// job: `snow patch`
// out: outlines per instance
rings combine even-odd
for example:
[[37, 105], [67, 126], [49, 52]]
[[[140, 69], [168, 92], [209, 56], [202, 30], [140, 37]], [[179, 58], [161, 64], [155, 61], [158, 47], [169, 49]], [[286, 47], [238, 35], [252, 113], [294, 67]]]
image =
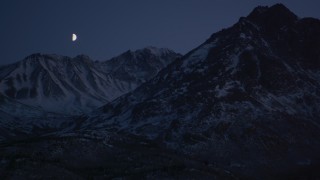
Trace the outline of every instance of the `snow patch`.
[[246, 37], [246, 34], [242, 33], [240, 34], [240, 38], [245, 39], [246, 39], [247, 35]]
[[224, 86], [220, 88], [220, 87], [218, 84], [215, 88], [216, 97], [220, 98], [223, 97], [227, 96], [229, 92], [227, 91], [234, 87], [239, 83], [235, 81], [229, 81], [231, 82], [227, 82]]
[[210, 50], [211, 49], [215, 47], [216, 47], [216, 43], [218, 42], [218, 39], [215, 39], [214, 41], [208, 44], [203, 45], [201, 46], [197, 49], [183, 62], [182, 67], [184, 70], [184, 72], [191, 72], [192, 68], [190, 67], [192, 66], [196, 63], [203, 61], [206, 59]]

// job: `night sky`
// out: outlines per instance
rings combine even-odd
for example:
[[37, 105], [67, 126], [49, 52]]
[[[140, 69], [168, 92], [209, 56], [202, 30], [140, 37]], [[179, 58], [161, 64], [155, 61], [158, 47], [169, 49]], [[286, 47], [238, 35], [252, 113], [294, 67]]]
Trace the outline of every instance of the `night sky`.
[[[33, 53], [54, 53], [73, 57], [78, 54], [87, 54], [95, 60], [106, 60], [129, 49], [134, 50], [148, 46], [167, 47], [181, 53], [185, 53], [202, 43], [213, 33], [236, 23], [241, 16], [247, 16], [257, 5], [272, 5], [280, 2], [284, 4], [300, 17], [313, 17], [320, 18], [320, 1], [316, 0], [259, 0], [154, 0], [49, 0], [0, 0], [0, 65], [18, 61]], [[71, 41], [72, 32], [79, 36], [76, 42]]]

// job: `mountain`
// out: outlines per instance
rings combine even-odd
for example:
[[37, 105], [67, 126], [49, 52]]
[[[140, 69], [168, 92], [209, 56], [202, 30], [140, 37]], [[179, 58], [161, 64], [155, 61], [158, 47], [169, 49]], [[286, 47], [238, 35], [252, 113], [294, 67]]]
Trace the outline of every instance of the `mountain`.
[[306, 175], [306, 172], [311, 171], [306, 177], [312, 176], [313, 168], [320, 166], [320, 158], [319, 153], [320, 147], [320, 20], [312, 18], [299, 18], [282, 4], [277, 4], [270, 7], [257, 7], [246, 17], [242, 17], [236, 24], [229, 28], [213, 34], [210, 38], [201, 45], [159, 72], [158, 75], [132, 92], [120, 97], [96, 111], [85, 117], [81, 126], [78, 130], [85, 133], [104, 136], [111, 133], [122, 134], [139, 137], [154, 142], [163, 148], [194, 157], [227, 170], [240, 177], [255, 178], [269, 178]]
[[[92, 112], [70, 118], [55, 130], [36, 134], [38, 130], [34, 130], [35, 136], [7, 141], [0, 144], [0, 175], [5, 178], [24, 178], [55, 179], [63, 177], [69, 179], [288, 179], [319, 179], [320, 155], [320, 66], [320, 20], [312, 18], [299, 18], [281, 3], [270, 7], [257, 7], [247, 17], [243, 17], [231, 27], [215, 33], [201, 45], [183, 56], [176, 59], [147, 81], [142, 80], [142, 75], [150, 74], [148, 65], [142, 66], [137, 62], [139, 56], [129, 51], [114, 59], [99, 64], [98, 72], [104, 71], [114, 78], [142, 83], [134, 90], [117, 98]], [[140, 54], [160, 52], [149, 48], [138, 53]], [[144, 73], [129, 68], [132, 64], [137, 68], [141, 68]], [[11, 71], [14, 67], [7, 68], [1, 75]], [[147, 57], [143, 62], [149, 62]], [[115, 62], [123, 64], [117, 66]]]
[[0, 144], [7, 141], [12, 141], [18, 139], [24, 138], [28, 138], [54, 132], [55, 133], [62, 129], [67, 128], [66, 123], [72, 122], [72, 118], [65, 116], [61, 114], [51, 113], [39, 108], [27, 105], [14, 100], [5, 96], [0, 93], [0, 132]]
[[165, 67], [180, 55], [168, 49], [160, 49], [152, 47], [144, 48], [133, 52], [129, 51], [108, 61], [102, 62], [92, 61], [88, 56], [80, 55], [74, 58], [56, 55], [38, 54], [34, 54], [27, 57], [22, 61], [6, 66], [0, 67], [0, 92], [7, 97], [11, 98], [27, 105], [39, 107], [49, 112], [63, 113], [68, 115], [77, 114], [90, 111], [134, 89], [141, 84], [156, 75], [158, 71]]
[[171, 62], [180, 56], [168, 49], [163, 48], [161, 49], [153, 47], [148, 47], [144, 49], [137, 50], [133, 52], [130, 50], [124, 53], [117, 57], [111, 59], [102, 63], [103, 69], [109, 74], [115, 78], [125, 81], [135, 81], [137, 85], [142, 83], [146, 82], [146, 77], [154, 77], [159, 71], [165, 67]]

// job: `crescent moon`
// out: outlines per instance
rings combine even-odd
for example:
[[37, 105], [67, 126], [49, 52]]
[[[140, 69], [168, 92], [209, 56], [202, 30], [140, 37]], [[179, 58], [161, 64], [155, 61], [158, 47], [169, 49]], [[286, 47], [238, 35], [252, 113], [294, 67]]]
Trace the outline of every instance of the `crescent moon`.
[[77, 35], [76, 34], [72, 34], [72, 41], [76, 41], [77, 39]]

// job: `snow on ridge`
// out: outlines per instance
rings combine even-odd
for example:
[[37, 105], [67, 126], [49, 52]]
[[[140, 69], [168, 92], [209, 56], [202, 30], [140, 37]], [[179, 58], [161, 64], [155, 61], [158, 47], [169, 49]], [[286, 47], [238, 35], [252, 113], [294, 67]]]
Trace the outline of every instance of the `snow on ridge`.
[[[143, 60], [127, 64], [121, 64], [127, 57], [125, 53], [116, 58], [110, 65], [105, 62], [95, 63], [87, 55], [79, 55], [73, 58], [51, 54], [33, 54], [27, 57], [23, 60], [17, 63], [3, 67], [1, 77], [3, 80], [0, 86], [0, 92], [7, 96], [27, 104], [42, 107], [46, 110], [51, 111], [51, 110], [69, 114], [77, 111], [81, 113], [90, 109], [96, 108], [138, 87], [141, 83], [145, 82], [172, 61], [176, 54], [172, 51], [163, 48], [161, 49], [149, 47], [149, 52], [156, 57], [148, 56], [140, 58], [155, 58], [155, 63]], [[114, 72], [110, 72], [113, 68], [128, 66], [128, 68], [124, 68]], [[155, 72], [150, 72], [149, 66]], [[138, 53], [147, 53], [142, 50]], [[18, 96], [18, 92], [23, 94]], [[138, 72], [135, 75], [134, 71]], [[137, 64], [138, 62], [143, 64]], [[109, 68], [104, 66], [110, 66]], [[61, 97], [59, 94], [63, 94]]]
[[204, 61], [207, 57], [209, 52], [212, 48], [216, 47], [216, 43], [217, 43], [219, 39], [218, 38], [213, 41], [213, 42], [206, 44], [203, 45], [198, 48], [193, 52], [189, 55], [189, 57], [185, 59], [182, 65], [182, 67], [184, 70], [184, 72], [191, 72], [192, 68], [190, 68], [192, 65], [198, 62]]
[[159, 56], [170, 53], [174, 53], [173, 51], [167, 48], [159, 48], [152, 46], [148, 46], [143, 49], [142, 50], [146, 49], [148, 50], [153, 54], [157, 56]]

